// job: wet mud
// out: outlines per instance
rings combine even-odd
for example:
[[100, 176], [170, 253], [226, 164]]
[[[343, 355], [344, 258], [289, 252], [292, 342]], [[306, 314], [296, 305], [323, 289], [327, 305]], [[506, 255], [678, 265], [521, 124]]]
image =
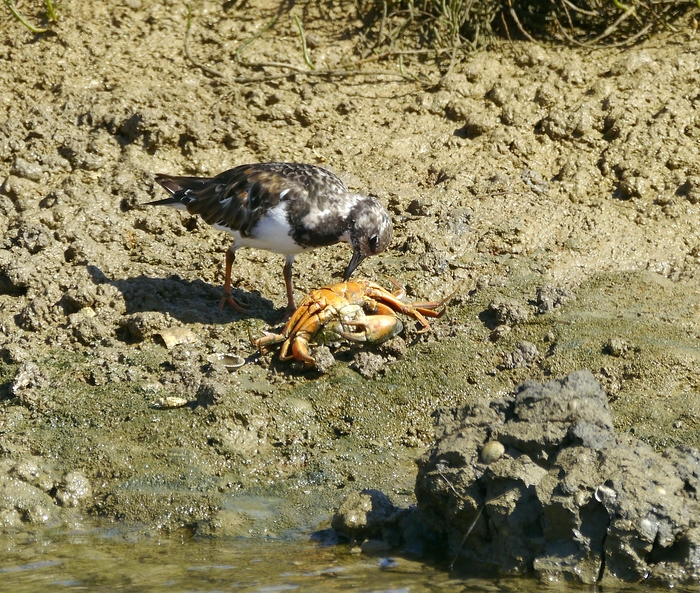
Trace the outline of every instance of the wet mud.
[[[265, 1], [241, 8], [207, 1], [197, 4], [189, 33], [184, 3], [137, 1], [65, 3], [52, 33], [35, 37], [10, 18], [0, 28], [0, 419], [0, 524], [9, 533], [76, 521], [81, 515], [142, 525], [145, 531], [184, 529], [205, 536], [280, 534], [308, 525], [323, 526], [348, 493], [380, 488], [399, 507], [414, 503], [415, 461], [434, 441], [433, 411], [504, 398], [526, 379], [545, 380], [588, 368], [605, 390], [617, 434], [639, 438], [656, 451], [680, 444], [699, 446], [700, 269], [699, 38], [682, 29], [632, 48], [595, 51], [506, 41], [443, 69], [414, 55], [397, 62], [356, 66], [367, 74], [330, 78], [300, 74], [279, 79], [281, 60], [306, 69], [294, 20], [285, 18], [256, 38], [278, 9]], [[233, 271], [234, 297], [252, 310], [249, 316], [218, 310], [228, 236], [181, 212], [142, 206], [164, 196], [153, 174], [213, 175], [238, 164], [273, 160], [315, 163], [335, 171], [351, 189], [377, 197], [392, 213], [396, 237], [387, 252], [365, 261], [355, 274], [391, 288], [387, 275], [404, 285], [409, 299], [437, 301], [455, 292], [445, 314], [424, 334], [407, 317], [403, 334], [378, 348], [325, 347], [322, 368], [308, 372], [255, 351], [248, 338], [281, 326], [284, 305], [283, 258], [263, 251], [240, 250]], [[317, 68], [333, 68], [356, 57], [358, 21], [338, 18], [352, 8], [345, 5], [301, 14], [314, 43], [309, 53]], [[351, 254], [345, 245], [300, 255], [295, 264], [296, 300], [312, 289], [338, 281]]]
[[421, 517], [430, 530], [441, 535], [455, 562], [488, 565], [501, 574], [536, 574], [544, 581], [568, 581], [614, 585], [623, 582], [655, 582], [668, 585], [693, 584], [700, 578], [700, 534], [694, 517], [699, 516], [700, 450], [683, 445], [668, 448], [661, 455], [637, 439], [617, 435], [604, 391], [587, 370], [548, 383], [524, 382], [513, 397], [437, 412], [438, 443], [420, 462], [416, 490]]

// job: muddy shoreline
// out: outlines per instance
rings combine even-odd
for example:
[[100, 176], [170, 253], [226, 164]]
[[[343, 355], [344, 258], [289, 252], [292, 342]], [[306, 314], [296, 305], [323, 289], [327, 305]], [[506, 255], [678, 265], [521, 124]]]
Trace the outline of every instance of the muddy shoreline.
[[[216, 78], [193, 66], [184, 55], [185, 5], [144, 2], [70, 2], [51, 35], [34, 36], [11, 20], [3, 22], [0, 46], [0, 235], [0, 486], [3, 490], [0, 525], [7, 534], [73, 521], [80, 514], [108, 522], [139, 523], [147, 531], [182, 529], [213, 536], [285, 533], [303, 526], [323, 526], [347, 492], [379, 487], [400, 507], [414, 502], [415, 460], [433, 443], [433, 410], [507, 396], [525, 379], [545, 380], [588, 368], [606, 390], [616, 429], [659, 449], [680, 443], [699, 447], [700, 203], [699, 39], [680, 32], [623, 50], [595, 51], [517, 42], [471, 55], [445, 75], [433, 64], [410, 58], [402, 65], [423, 83], [388, 75], [332, 80], [301, 76], [242, 84], [229, 81], [249, 72], [233, 59], [239, 46], [263, 27], [273, 7], [263, 1], [242, 12], [211, 2], [201, 2], [189, 39], [193, 54], [229, 77]], [[141, 205], [162, 196], [153, 173], [212, 175], [238, 164], [273, 160], [315, 163], [336, 171], [351, 189], [378, 197], [393, 214], [396, 236], [388, 252], [364, 262], [356, 275], [387, 285], [387, 275], [403, 283], [413, 300], [438, 300], [456, 291], [447, 314], [420, 336], [409, 323], [402, 347], [368, 363], [367, 353], [345, 348], [326, 373], [307, 372], [254, 353], [247, 337], [280, 325], [285, 303], [281, 256], [241, 249], [234, 270], [235, 296], [251, 306], [250, 317], [218, 309], [228, 237], [185, 215]], [[339, 279], [350, 251], [338, 245], [300, 256], [295, 264], [297, 296]], [[303, 61], [291, 19], [246, 47], [251, 59]], [[353, 52], [353, 42], [321, 18], [305, 25], [317, 41], [312, 55], [317, 65], [331, 67]], [[161, 332], [185, 328], [189, 340], [168, 348]], [[153, 402], [171, 395], [191, 402], [178, 409], [156, 409]], [[233, 370], [220, 363], [220, 355], [243, 356], [247, 364]]]

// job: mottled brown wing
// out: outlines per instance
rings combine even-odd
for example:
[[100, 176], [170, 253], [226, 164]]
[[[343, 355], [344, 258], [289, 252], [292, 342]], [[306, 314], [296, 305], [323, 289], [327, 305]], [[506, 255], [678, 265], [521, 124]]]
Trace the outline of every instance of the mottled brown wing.
[[154, 179], [170, 193], [172, 197], [149, 204], [184, 206], [189, 213], [200, 215], [208, 224], [218, 225], [239, 231], [243, 236], [247, 236], [267, 211], [286, 200], [305, 203], [318, 196], [342, 193], [347, 190], [341, 181], [333, 174], [323, 169], [310, 165], [287, 163], [263, 163], [250, 165], [242, 165], [226, 171], [212, 178], [206, 178], [158, 175]]
[[274, 162], [249, 166], [257, 170], [273, 173], [282, 177], [298, 187], [304, 189], [307, 196], [313, 200], [315, 197], [341, 195], [347, 192], [347, 188], [337, 176], [326, 169], [313, 165], [296, 163]]

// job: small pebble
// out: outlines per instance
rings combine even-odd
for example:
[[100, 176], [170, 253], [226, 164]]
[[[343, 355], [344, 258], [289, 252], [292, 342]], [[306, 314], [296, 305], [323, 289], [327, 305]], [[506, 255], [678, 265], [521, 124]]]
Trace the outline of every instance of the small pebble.
[[611, 337], [603, 348], [605, 353], [614, 357], [620, 357], [629, 350], [629, 346], [626, 341], [621, 338], [617, 337]]
[[505, 447], [500, 442], [496, 441], [488, 441], [484, 446], [481, 451], [480, 456], [482, 463], [489, 464], [499, 459], [505, 452]]
[[43, 170], [40, 164], [35, 162], [30, 162], [17, 156], [13, 165], [12, 173], [19, 177], [28, 179], [37, 182], [41, 180]]
[[506, 336], [512, 329], [508, 324], [502, 324], [495, 327], [492, 331], [490, 335], [490, 340], [495, 342]]
[[167, 396], [159, 399], [154, 402], [151, 407], [158, 409], [170, 409], [179, 408], [184, 406], [189, 402], [186, 398], [174, 396]]

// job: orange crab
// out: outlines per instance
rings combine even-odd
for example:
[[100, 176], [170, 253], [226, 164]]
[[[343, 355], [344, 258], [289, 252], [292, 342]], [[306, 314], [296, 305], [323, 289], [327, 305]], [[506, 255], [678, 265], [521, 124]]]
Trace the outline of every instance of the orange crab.
[[303, 363], [307, 369], [315, 365], [315, 359], [309, 355], [309, 340], [323, 332], [355, 342], [380, 343], [398, 334], [404, 327], [395, 314], [395, 310], [410, 316], [419, 322], [422, 327], [420, 333], [431, 330], [426, 317], [439, 318], [445, 311], [444, 304], [450, 297], [438, 302], [406, 303], [400, 300], [406, 293], [396, 282], [398, 289], [393, 294], [372, 281], [358, 280], [344, 282], [313, 290], [305, 297], [279, 334], [270, 333], [256, 340], [251, 337], [251, 341], [264, 355], [270, 346], [283, 342], [279, 356], [282, 361], [295, 359]]

